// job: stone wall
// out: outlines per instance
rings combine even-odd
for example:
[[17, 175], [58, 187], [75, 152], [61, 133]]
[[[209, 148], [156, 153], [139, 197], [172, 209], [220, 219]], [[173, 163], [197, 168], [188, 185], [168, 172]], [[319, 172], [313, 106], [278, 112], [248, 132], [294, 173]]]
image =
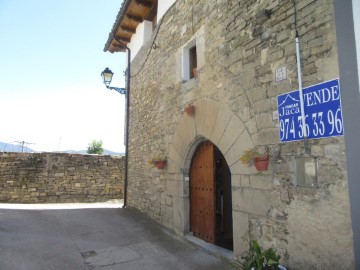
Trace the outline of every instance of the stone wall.
[[[153, 33], [152, 40], [141, 50], [132, 63], [132, 90], [131, 94], [128, 204], [137, 208], [178, 233], [189, 233], [189, 189], [188, 174], [192, 155], [199, 143], [210, 139], [223, 153], [230, 167], [232, 178], [234, 249], [235, 256], [239, 258], [248, 248], [249, 240], [256, 239], [266, 247], [275, 247], [282, 256], [282, 263], [293, 269], [354, 269], [354, 259], [352, 233], [350, 215], [344, 141], [342, 137], [310, 140], [311, 157], [317, 158], [319, 187], [298, 187], [295, 182], [295, 158], [306, 156], [303, 142], [279, 143], [279, 124], [273, 120], [273, 112], [277, 110], [277, 96], [298, 88], [295, 46], [295, 21], [293, 1], [277, 0], [178, 0], [163, 18]], [[332, 0], [297, 0], [297, 25], [299, 30], [304, 87], [339, 77], [333, 9]], [[239, 159], [243, 151], [254, 145], [267, 145], [275, 155], [267, 172], [261, 173], [240, 163]], [[196, 39], [198, 58], [198, 78], [187, 81], [182, 81], [181, 68], [183, 48]], [[167, 157], [168, 164], [166, 170], [158, 170], [147, 165], [147, 160], [155, 156]], [[275, 82], [275, 70], [280, 67], [287, 67], [287, 80]], [[189, 117], [183, 112], [188, 103], [195, 105], [195, 117]], [[263, 14], [265, 7], [273, 12], [270, 18]]]
[[48, 203], [83, 202], [102, 202], [111, 199], [122, 199], [124, 187], [124, 157], [96, 155], [86, 155], [55, 153], [0, 153], [0, 201], [8, 203]]

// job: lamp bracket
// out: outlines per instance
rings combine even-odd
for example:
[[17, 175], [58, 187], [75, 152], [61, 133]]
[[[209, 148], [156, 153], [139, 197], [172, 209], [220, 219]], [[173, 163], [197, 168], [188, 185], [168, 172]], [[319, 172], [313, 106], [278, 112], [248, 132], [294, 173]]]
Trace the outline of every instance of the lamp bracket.
[[116, 87], [106, 86], [108, 89], [117, 91], [117, 92], [121, 94], [126, 95], [126, 91], [127, 92], [125, 88], [120, 88]]

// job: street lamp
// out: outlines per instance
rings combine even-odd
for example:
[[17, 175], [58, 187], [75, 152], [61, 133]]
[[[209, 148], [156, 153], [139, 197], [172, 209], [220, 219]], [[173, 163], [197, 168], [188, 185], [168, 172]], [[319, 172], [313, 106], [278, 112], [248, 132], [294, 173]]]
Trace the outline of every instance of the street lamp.
[[125, 88], [114, 87], [110, 86], [112, 79], [114, 73], [107, 67], [101, 74], [102, 78], [105, 85], [108, 89], [117, 91], [118, 93], [126, 95], [127, 92]]
[[125, 126], [126, 124], [125, 131], [125, 168], [124, 191], [124, 208], [127, 207], [127, 195], [128, 177], [129, 143], [129, 135], [130, 113], [130, 95], [131, 61], [131, 51], [129, 47], [128, 47], [120, 40], [113, 34], [113, 38], [119, 43], [121, 47], [127, 50], [127, 59], [126, 82], [126, 88], [121, 88], [113, 87], [109, 86], [111, 82], [114, 73], [107, 67], [101, 74], [104, 83], [108, 89], [117, 91], [119, 93], [125, 95], [126, 99], [126, 119]]
[[126, 208], [127, 204], [127, 185], [128, 179], [127, 181], [128, 175], [128, 149], [129, 121], [129, 98], [130, 100], [129, 94], [130, 86], [129, 82], [129, 78], [127, 78], [127, 84], [128, 90], [125, 88], [114, 87], [110, 86], [112, 79], [114, 73], [107, 67], [101, 74], [104, 83], [107, 88], [111, 90], [114, 90], [123, 95], [125, 95], [126, 107], [125, 131], [125, 169], [124, 190], [124, 203], [123, 208]]

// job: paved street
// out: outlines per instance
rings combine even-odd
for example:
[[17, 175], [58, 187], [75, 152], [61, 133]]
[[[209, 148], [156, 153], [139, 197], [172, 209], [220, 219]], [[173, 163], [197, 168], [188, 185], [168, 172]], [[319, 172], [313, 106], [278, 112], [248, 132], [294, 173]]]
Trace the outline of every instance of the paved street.
[[50, 210], [26, 210], [0, 209], [0, 270], [79, 270], [100, 269], [104, 270], [125, 269], [235, 269], [228, 262], [208, 254], [196, 246], [170, 233], [161, 226], [134, 209], [84, 209]]

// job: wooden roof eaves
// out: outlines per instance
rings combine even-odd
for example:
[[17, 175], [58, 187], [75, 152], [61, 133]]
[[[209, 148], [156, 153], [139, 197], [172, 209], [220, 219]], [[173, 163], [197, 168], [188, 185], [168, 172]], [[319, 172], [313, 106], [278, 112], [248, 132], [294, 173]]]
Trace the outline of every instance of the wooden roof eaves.
[[107, 52], [112, 42], [113, 38], [113, 37], [116, 33], [116, 32], [119, 27], [122, 20], [126, 14], [128, 7], [131, 1], [132, 0], [124, 0], [123, 4], [122, 4], [117, 16], [114, 24], [110, 33], [109, 32], [109, 36], [104, 48], [104, 52]]

